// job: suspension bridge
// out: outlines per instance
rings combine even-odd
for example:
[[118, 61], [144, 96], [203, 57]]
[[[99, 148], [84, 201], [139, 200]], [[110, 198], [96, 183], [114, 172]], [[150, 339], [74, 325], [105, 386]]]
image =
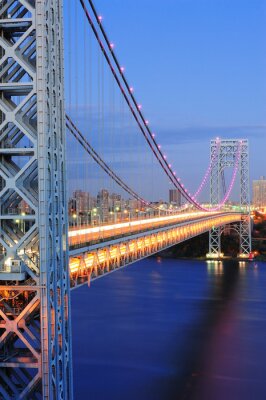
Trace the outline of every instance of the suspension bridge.
[[[178, 177], [173, 167], [151, 127], [120, 62], [93, 2], [89, 0], [66, 0], [63, 7], [62, 0], [2, 0], [0, 10], [0, 191], [1, 206], [0, 225], [0, 393], [1, 399], [69, 399], [73, 398], [71, 343], [70, 290], [110, 272], [205, 232], [209, 232], [209, 258], [221, 258], [221, 234], [225, 225], [233, 224], [240, 236], [239, 258], [248, 258], [251, 250], [249, 204], [249, 164], [247, 139], [215, 139], [211, 140], [209, 165], [201, 182], [193, 194]], [[234, 189], [239, 197], [237, 208], [227, 204]], [[170, 188], [175, 195], [174, 202], [164, 199]], [[204, 205], [202, 201], [209, 189], [210, 201]]]

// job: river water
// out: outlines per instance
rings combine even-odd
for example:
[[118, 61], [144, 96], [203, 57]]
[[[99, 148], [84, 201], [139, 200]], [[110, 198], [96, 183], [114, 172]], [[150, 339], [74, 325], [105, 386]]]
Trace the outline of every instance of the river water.
[[90, 288], [84, 286], [72, 292], [73, 355], [74, 361], [74, 389], [75, 399], [110, 400], [266, 400], [266, 263], [213, 262], [167, 259], [157, 258], [147, 259], [97, 280], [92, 283]]

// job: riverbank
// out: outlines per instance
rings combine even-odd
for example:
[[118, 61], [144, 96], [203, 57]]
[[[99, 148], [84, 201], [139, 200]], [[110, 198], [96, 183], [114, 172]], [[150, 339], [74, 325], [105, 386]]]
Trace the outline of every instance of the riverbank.
[[205, 256], [193, 257], [181, 257], [183, 256], [174, 257], [172, 253], [170, 251], [169, 253], [166, 251], [162, 251], [155, 255], [150, 257], [161, 257], [167, 259], [172, 259], [183, 260], [204, 261], [243, 261], [252, 262], [259, 261], [266, 262], [266, 256], [263, 255], [257, 256], [251, 260], [245, 259], [238, 257], [228, 256], [224, 256], [220, 258], [210, 259], [211, 258]]

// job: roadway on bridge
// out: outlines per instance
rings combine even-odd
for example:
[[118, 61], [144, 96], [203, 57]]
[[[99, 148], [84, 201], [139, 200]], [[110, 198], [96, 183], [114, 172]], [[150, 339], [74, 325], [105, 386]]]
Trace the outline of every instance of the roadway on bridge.
[[220, 214], [219, 212], [192, 212], [188, 213], [182, 213], [174, 215], [162, 216], [150, 218], [130, 220], [125, 222], [120, 222], [94, 227], [87, 225], [80, 226], [79, 228], [75, 227], [69, 229], [69, 247], [78, 247], [87, 243], [92, 243], [100, 241], [106, 241], [116, 237], [134, 234], [134, 233], [142, 231], [147, 231], [158, 228], [168, 226], [175, 225], [178, 223], [182, 223], [200, 219], [209, 216]]

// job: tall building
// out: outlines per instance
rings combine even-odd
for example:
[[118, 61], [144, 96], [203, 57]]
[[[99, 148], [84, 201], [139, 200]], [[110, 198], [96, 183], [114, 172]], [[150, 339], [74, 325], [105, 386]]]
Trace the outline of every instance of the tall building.
[[133, 212], [137, 210], [141, 210], [142, 206], [141, 202], [139, 200], [135, 199], [128, 199], [126, 203], [126, 206], [129, 210]]
[[100, 210], [101, 221], [104, 222], [108, 222], [109, 218], [109, 194], [108, 190], [104, 189], [100, 190], [97, 196], [97, 205]]
[[253, 206], [256, 207], [263, 208], [261, 207], [266, 207], [266, 180], [264, 176], [263, 176], [258, 180], [254, 180], [253, 183]]
[[73, 193], [73, 197], [76, 201], [76, 213], [80, 215], [80, 214], [83, 215], [88, 213], [90, 209], [90, 197], [89, 193], [81, 190], [77, 190]]
[[110, 195], [110, 206], [112, 210], [116, 210], [117, 209], [121, 210], [121, 199], [122, 201], [121, 195], [114, 193]]
[[181, 194], [179, 190], [177, 189], [170, 189], [169, 192], [169, 202], [179, 207], [180, 205], [181, 207]]
[[21, 200], [21, 201], [18, 206], [18, 212], [21, 214], [31, 214], [32, 212], [31, 208], [29, 206], [26, 202], [25, 200]]
[[77, 210], [76, 205], [76, 199], [72, 197], [68, 200], [68, 211], [69, 215], [76, 214]]

